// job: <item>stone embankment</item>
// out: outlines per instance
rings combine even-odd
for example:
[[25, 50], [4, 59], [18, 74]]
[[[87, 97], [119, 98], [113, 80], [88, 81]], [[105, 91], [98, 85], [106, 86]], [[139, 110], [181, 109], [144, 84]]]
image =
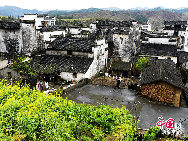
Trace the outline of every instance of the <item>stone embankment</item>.
[[[92, 84], [97, 85], [102, 85], [107, 86], [116, 87], [117, 83], [117, 82], [116, 78], [110, 77], [104, 76], [106, 77], [101, 76], [103, 77], [99, 77], [93, 80], [92, 83]], [[128, 87], [132, 82], [130, 78], [121, 78], [121, 82], [119, 86], [122, 90], [123, 89], [128, 88]]]

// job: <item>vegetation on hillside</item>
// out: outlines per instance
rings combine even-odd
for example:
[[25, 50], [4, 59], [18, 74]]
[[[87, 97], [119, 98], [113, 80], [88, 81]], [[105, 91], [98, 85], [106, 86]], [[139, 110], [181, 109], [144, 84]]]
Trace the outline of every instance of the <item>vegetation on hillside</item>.
[[14, 21], [16, 19], [12, 16], [0, 16], [0, 20], [5, 21]]
[[1, 140], [68, 140], [122, 140], [131, 141], [136, 139], [137, 131], [137, 127], [134, 121], [132, 116], [129, 112], [125, 107], [119, 108], [113, 108], [104, 105], [94, 106], [84, 104], [78, 104], [70, 100], [64, 99], [58, 96], [51, 95], [47, 95], [36, 90], [31, 90], [27, 85], [20, 87], [20, 84], [13, 85], [11, 84], [6, 84], [3, 80], [0, 83], [0, 137]]

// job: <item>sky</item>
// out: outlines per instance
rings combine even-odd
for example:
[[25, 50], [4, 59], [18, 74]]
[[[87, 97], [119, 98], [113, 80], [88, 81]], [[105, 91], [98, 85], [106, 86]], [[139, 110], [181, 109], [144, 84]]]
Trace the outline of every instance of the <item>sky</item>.
[[93, 8], [98, 8], [117, 7], [123, 9], [127, 9], [139, 7], [145, 8], [143, 7], [152, 8], [156, 7], [173, 8], [182, 8], [187, 6], [188, 8], [188, 0], [0, 0], [0, 6], [6, 6], [4, 5], [11, 6], [15, 6], [26, 9], [32, 9], [45, 10], [43, 9], [49, 10], [53, 10], [57, 9], [62, 10], [68, 10], [88, 8], [95, 7]]

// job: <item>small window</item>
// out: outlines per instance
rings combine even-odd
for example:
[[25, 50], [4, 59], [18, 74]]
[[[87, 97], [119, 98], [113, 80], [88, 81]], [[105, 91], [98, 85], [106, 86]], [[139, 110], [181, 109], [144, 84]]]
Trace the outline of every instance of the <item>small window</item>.
[[77, 78], [77, 73], [75, 71], [73, 74], [73, 78]]
[[71, 50], [67, 50], [67, 55], [72, 55], [72, 51]]
[[11, 72], [7, 72], [8, 76], [8, 79], [11, 79], [12, 77]]

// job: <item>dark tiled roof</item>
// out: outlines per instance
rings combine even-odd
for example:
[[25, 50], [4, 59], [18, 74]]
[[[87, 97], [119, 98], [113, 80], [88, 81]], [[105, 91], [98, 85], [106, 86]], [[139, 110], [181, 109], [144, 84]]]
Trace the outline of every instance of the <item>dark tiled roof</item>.
[[159, 56], [176, 56], [177, 48], [175, 45], [157, 44], [146, 43], [142, 43], [140, 49], [140, 53], [138, 54], [142, 55], [146, 55]]
[[33, 23], [34, 25], [35, 21], [36, 20], [23, 20], [20, 22], [24, 23], [29, 24]]
[[92, 50], [92, 47], [96, 46], [95, 45], [95, 41], [94, 39], [86, 38], [65, 38], [60, 36], [57, 38], [50, 44], [49, 49], [52, 50], [60, 50], [64, 51], [68, 50], [72, 51], [85, 52], [90, 52], [91, 54]]
[[96, 25], [99, 27], [101, 26], [105, 26], [118, 27], [128, 27], [132, 26], [132, 22], [130, 21], [117, 21], [103, 20], [99, 20]]
[[50, 32], [60, 30], [65, 30], [67, 28], [64, 26], [45, 26], [41, 28], [40, 31], [43, 32]]
[[19, 22], [15, 22], [7, 21], [9, 22], [1, 21], [0, 22], [0, 29], [20, 29], [20, 23]]
[[[81, 57], [77, 56], [73, 57], [65, 56], [46, 55], [39, 58], [38, 57], [33, 59], [31, 64], [34, 64], [36, 68], [40, 68], [48, 70], [50, 66], [50, 65], [54, 66], [50, 72], [47, 73], [53, 73], [55, 71], [59, 70], [61, 72], [75, 72], [86, 73], [90, 66], [93, 60], [92, 58]], [[54, 70], [55, 69], [57, 70]]]
[[111, 65], [111, 69], [116, 70], [121, 70], [125, 71], [130, 70], [131, 66], [131, 63], [129, 62], [115, 61], [113, 61]]
[[164, 21], [164, 25], [187, 25], [187, 21]]
[[184, 85], [182, 81], [180, 70], [176, 68], [176, 66], [174, 62], [170, 60], [158, 60], [154, 62], [150, 66], [144, 69], [141, 75], [140, 82], [141, 85], [146, 84], [152, 83], [160, 81], [163, 81], [168, 83], [179, 88], [184, 89]]

